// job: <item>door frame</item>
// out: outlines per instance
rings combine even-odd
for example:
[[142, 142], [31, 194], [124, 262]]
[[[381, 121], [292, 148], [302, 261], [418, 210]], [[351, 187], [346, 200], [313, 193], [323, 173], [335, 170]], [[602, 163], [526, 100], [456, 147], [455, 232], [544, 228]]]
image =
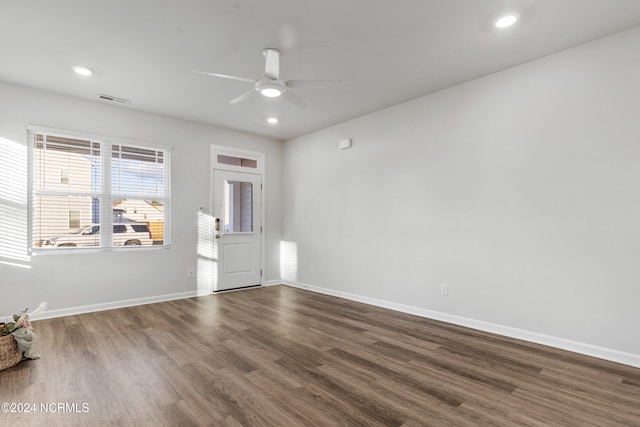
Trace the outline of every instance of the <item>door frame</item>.
[[[261, 219], [260, 250], [260, 266], [262, 273], [260, 280], [260, 286], [264, 286], [266, 271], [264, 263], [266, 246], [265, 237], [266, 226], [265, 219], [265, 195], [266, 191], [265, 166], [265, 153], [212, 144], [210, 146], [210, 170], [209, 185], [210, 189], [209, 202], [209, 211], [213, 216], [214, 208], [214, 187], [213, 182], [215, 170], [238, 172], [252, 174], [261, 176], [262, 188], [260, 192], [261, 209], [260, 210]], [[233, 165], [218, 162], [219, 155], [251, 160], [256, 161], [256, 168], [252, 167]]]

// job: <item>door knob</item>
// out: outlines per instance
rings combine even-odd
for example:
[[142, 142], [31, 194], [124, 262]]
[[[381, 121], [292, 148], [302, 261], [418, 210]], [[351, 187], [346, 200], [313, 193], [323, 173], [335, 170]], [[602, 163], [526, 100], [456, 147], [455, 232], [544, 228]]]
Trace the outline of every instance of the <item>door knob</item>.
[[219, 233], [218, 235], [217, 233], [214, 237], [217, 239], [221, 238], [220, 237]]

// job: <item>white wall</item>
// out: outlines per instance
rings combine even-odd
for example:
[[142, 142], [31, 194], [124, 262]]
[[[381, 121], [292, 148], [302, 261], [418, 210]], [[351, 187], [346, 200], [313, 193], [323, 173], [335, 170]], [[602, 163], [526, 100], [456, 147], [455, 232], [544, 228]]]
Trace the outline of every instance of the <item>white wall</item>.
[[209, 207], [209, 145], [216, 144], [266, 153], [266, 207], [265, 230], [266, 241], [265, 280], [279, 280], [279, 244], [281, 237], [281, 167], [282, 143], [274, 140], [150, 114], [146, 114], [32, 89], [0, 83], [0, 137], [26, 146], [26, 124], [32, 124], [104, 135], [138, 141], [173, 146], [172, 159], [172, 248], [164, 250], [149, 250], [87, 254], [35, 256], [27, 263], [28, 269], [0, 263], [0, 314], [4, 315], [16, 312], [26, 307], [35, 308], [40, 301], [47, 301], [51, 310], [61, 310], [81, 306], [107, 304], [119, 301], [193, 292], [197, 290], [197, 279], [187, 279], [187, 269], [197, 267], [195, 220], [198, 206]]
[[[602, 348], [640, 358], [640, 341], [637, 330], [640, 320], [640, 261], [640, 48], [640, 29], [634, 29], [427, 96], [286, 142], [284, 152], [284, 238], [288, 252], [297, 245], [297, 266], [284, 266], [292, 280], [333, 292], [373, 299], [530, 332]], [[340, 152], [337, 141], [353, 137], [353, 148]], [[440, 283], [449, 284], [449, 296], [440, 296]]]

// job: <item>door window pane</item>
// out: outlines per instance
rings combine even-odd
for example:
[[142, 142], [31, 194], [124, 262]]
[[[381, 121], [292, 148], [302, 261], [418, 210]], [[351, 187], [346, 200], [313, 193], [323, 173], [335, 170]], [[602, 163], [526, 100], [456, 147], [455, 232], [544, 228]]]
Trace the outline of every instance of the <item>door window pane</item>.
[[217, 157], [217, 163], [221, 164], [251, 168], [257, 168], [257, 160], [230, 156], [218, 154]]
[[225, 193], [225, 220], [224, 231], [228, 233], [235, 232], [253, 232], [253, 184], [250, 182], [234, 181], [225, 181], [224, 191]]

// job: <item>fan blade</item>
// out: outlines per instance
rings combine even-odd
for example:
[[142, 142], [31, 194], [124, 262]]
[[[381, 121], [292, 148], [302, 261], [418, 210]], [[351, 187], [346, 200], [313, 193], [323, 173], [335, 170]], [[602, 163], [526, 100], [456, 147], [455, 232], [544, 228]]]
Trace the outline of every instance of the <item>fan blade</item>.
[[286, 86], [291, 88], [304, 87], [328, 87], [336, 85], [340, 82], [336, 80], [289, 80], [285, 82]]
[[234, 80], [242, 81], [246, 82], [255, 83], [256, 81], [254, 80], [242, 77], [227, 75], [215, 73], [199, 71], [195, 70], [192, 72], [196, 73], [206, 75], [223, 78]]
[[297, 96], [290, 91], [288, 90], [281, 94], [282, 97], [294, 105], [302, 109], [304, 109], [308, 107], [306, 103], [303, 101]]
[[248, 98], [254, 94], [258, 92], [255, 91], [255, 89], [251, 89], [238, 97], [228, 102], [231, 104], [235, 104], [240, 102]]
[[265, 57], [265, 76], [266, 76], [274, 80], [279, 80], [279, 51], [276, 49], [268, 48], [263, 50], [263, 54]]

